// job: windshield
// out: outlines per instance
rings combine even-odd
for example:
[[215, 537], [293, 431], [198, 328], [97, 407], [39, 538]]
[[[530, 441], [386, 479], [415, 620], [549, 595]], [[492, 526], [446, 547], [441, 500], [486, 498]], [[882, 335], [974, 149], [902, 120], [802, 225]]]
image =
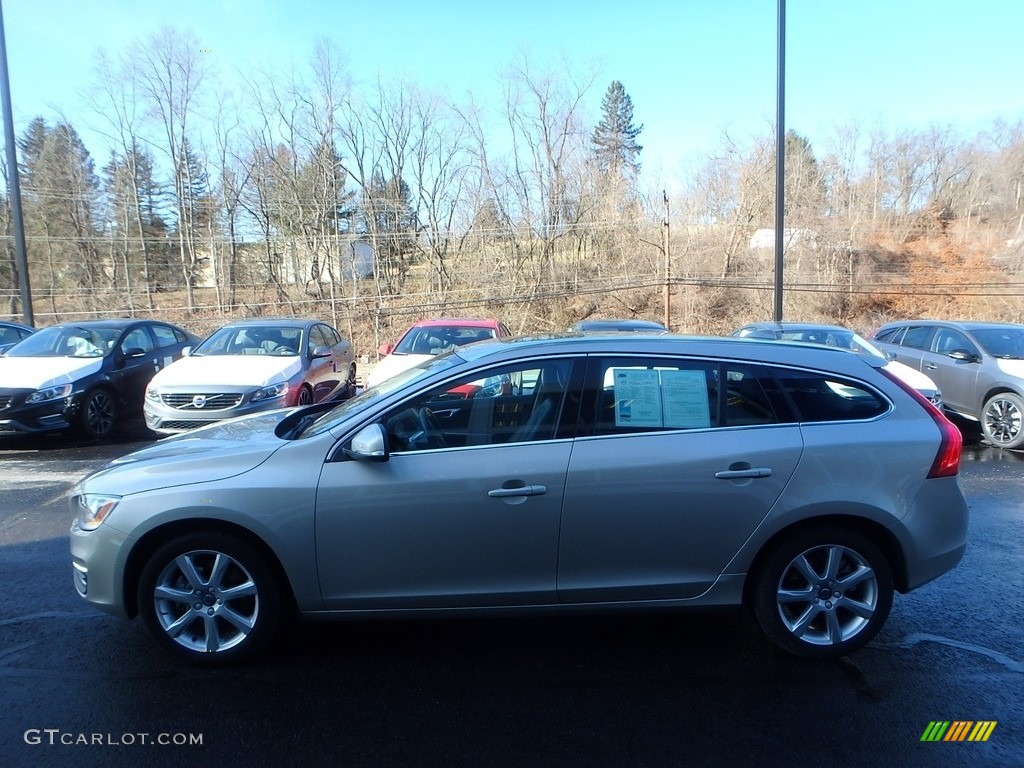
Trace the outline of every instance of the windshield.
[[444, 354], [424, 361], [387, 379], [379, 384], [342, 403], [337, 407], [323, 414], [297, 436], [311, 437], [329, 430], [353, 414], [363, 409], [376, 400], [383, 398], [429, 375], [458, 365], [466, 361], [454, 354]]
[[237, 355], [269, 355], [283, 356], [298, 355], [302, 349], [302, 328], [277, 326], [269, 324], [265, 326], [227, 326], [217, 330], [192, 351], [192, 356]]
[[1024, 328], [1007, 327], [1005, 328], [977, 329], [970, 332], [988, 354], [1001, 359], [1024, 359]]
[[93, 328], [82, 326], [53, 326], [41, 330], [17, 344], [4, 354], [9, 357], [103, 357], [110, 353], [113, 349], [121, 333], [120, 328]]
[[496, 338], [494, 329], [472, 326], [448, 325], [432, 326], [414, 327], [407, 332], [398, 343], [392, 352], [394, 354], [425, 354], [436, 355], [462, 345], [478, 341]]
[[851, 331], [831, 329], [806, 329], [797, 331], [783, 331], [782, 339], [808, 343], [814, 343], [843, 348], [858, 354], [868, 355], [882, 359], [887, 359], [883, 353], [858, 334]]

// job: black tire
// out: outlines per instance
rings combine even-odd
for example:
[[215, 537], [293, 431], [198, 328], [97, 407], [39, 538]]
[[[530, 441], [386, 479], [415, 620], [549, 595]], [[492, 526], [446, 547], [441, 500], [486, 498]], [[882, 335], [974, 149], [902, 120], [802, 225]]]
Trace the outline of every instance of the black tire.
[[993, 396], [985, 403], [980, 421], [982, 430], [986, 440], [991, 444], [999, 448], [1014, 449], [1024, 444], [1024, 399], [1012, 392], [1004, 392]]
[[297, 398], [296, 405], [301, 406], [306, 406], [313, 403], [313, 394], [311, 389], [308, 385], [303, 385], [300, 390]]
[[348, 371], [348, 376], [346, 382], [346, 391], [345, 398], [350, 398], [355, 396], [357, 392], [357, 367], [355, 362], [350, 364]]
[[83, 433], [90, 438], [100, 438], [108, 436], [113, 432], [116, 421], [116, 406], [113, 395], [107, 390], [102, 388], [97, 388], [88, 392], [81, 403], [79, 419], [79, 425]]
[[890, 564], [879, 548], [864, 535], [838, 527], [829, 526], [805, 530], [780, 541], [759, 565], [749, 596], [751, 607], [765, 635], [779, 648], [798, 657], [820, 660], [834, 659], [849, 654], [869, 642], [885, 623], [892, 605], [894, 590]]
[[159, 548], [149, 559], [141, 573], [137, 593], [139, 610], [145, 624], [159, 644], [179, 658], [198, 665], [215, 666], [252, 658], [272, 640], [280, 620], [282, 607], [282, 591], [263, 556], [248, 544], [232, 536], [216, 532], [196, 532], [178, 537]]

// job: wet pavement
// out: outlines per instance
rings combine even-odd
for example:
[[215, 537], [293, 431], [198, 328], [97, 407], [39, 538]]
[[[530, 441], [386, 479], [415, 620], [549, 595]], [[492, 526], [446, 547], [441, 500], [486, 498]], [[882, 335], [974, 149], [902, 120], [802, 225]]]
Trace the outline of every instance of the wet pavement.
[[[956, 570], [906, 596], [898, 596], [888, 623], [875, 642], [847, 659], [825, 664], [802, 662], [771, 650], [742, 610], [708, 611], [699, 614], [537, 619], [308, 623], [292, 628], [273, 655], [252, 666], [207, 672], [179, 665], [153, 645], [139, 621], [125, 622], [100, 614], [78, 598], [70, 581], [67, 492], [75, 480], [103, 462], [151, 441], [141, 428], [110, 442], [92, 443], [54, 437], [0, 444], [0, 680], [5, 705], [0, 712], [0, 765], [101, 766], [221, 765], [464, 766], [902, 765], [907, 766], [1024, 766], [1024, 452], [999, 451], [969, 438], [960, 479], [971, 507], [970, 544]], [[930, 721], [997, 721], [985, 743], [921, 742]]]

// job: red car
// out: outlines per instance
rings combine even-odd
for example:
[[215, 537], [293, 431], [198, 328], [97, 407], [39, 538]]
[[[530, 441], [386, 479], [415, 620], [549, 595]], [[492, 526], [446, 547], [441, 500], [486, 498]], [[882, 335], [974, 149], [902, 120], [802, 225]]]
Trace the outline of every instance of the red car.
[[407, 330], [394, 346], [383, 344], [377, 349], [382, 359], [368, 376], [366, 384], [369, 388], [394, 375], [432, 357], [455, 347], [482, 340], [508, 337], [512, 335], [504, 324], [495, 319], [463, 318], [445, 318], [420, 321]]

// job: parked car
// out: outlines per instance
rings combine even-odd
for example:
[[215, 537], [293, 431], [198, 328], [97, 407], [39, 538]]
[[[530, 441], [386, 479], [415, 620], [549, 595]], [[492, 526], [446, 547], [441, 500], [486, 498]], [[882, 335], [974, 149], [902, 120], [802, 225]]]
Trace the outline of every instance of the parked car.
[[66, 323], [43, 328], [14, 345], [0, 359], [0, 437], [28, 433], [58, 431], [77, 427], [90, 437], [102, 437], [113, 431], [119, 418], [141, 416], [145, 388], [154, 374], [180, 357], [185, 347], [196, 343], [198, 337], [177, 326], [153, 320], [115, 319]]
[[32, 334], [36, 329], [16, 323], [5, 321], [0, 321], [0, 354], [6, 352], [11, 346]]
[[884, 324], [874, 335], [873, 342], [901, 362], [930, 376], [943, 389], [945, 409], [962, 417], [979, 422], [986, 439], [997, 447], [1012, 449], [1024, 444], [1024, 325], [968, 321], [964, 322], [920, 320]]
[[511, 333], [503, 323], [494, 319], [443, 318], [420, 321], [409, 328], [395, 345], [382, 344], [377, 351], [384, 358], [378, 362], [367, 378], [366, 384], [367, 388], [373, 387], [390, 377], [444, 352], [466, 344], [489, 339], [510, 337]]
[[[200, 665], [248, 657], [267, 643], [291, 607], [310, 617], [381, 617], [749, 605], [769, 639], [792, 654], [821, 659], [843, 656], [868, 642], [885, 623], [895, 591], [908, 592], [950, 570], [961, 558], [966, 542], [967, 507], [957, 481], [961, 434], [938, 410], [874, 359], [809, 345], [756, 343], [739, 339], [617, 334], [520, 339], [468, 345], [401, 373], [324, 413], [325, 406], [257, 414], [174, 437], [117, 460], [82, 480], [72, 492], [71, 554], [77, 592], [97, 607], [120, 616], [139, 615], [163, 648]], [[450, 391], [487, 378], [509, 380], [515, 389], [452, 399]]]
[[793, 322], [758, 322], [745, 325], [735, 330], [731, 335], [739, 337], [769, 339], [821, 344], [847, 349], [858, 354], [870, 355], [885, 361], [887, 369], [914, 388], [940, 409], [943, 404], [941, 389], [931, 378], [921, 372], [892, 359], [857, 333], [840, 326]]
[[353, 396], [356, 386], [356, 368], [351, 344], [329, 325], [315, 320], [259, 318], [233, 322], [215, 331], [184, 358], [153, 377], [146, 391], [145, 416], [149, 428], [163, 435], [184, 432], [228, 418], [271, 409], [304, 405]]
[[635, 319], [588, 319], [576, 322], [567, 329], [571, 332], [594, 332], [607, 331], [638, 332], [667, 331], [666, 327], [662, 324], [654, 321]]

